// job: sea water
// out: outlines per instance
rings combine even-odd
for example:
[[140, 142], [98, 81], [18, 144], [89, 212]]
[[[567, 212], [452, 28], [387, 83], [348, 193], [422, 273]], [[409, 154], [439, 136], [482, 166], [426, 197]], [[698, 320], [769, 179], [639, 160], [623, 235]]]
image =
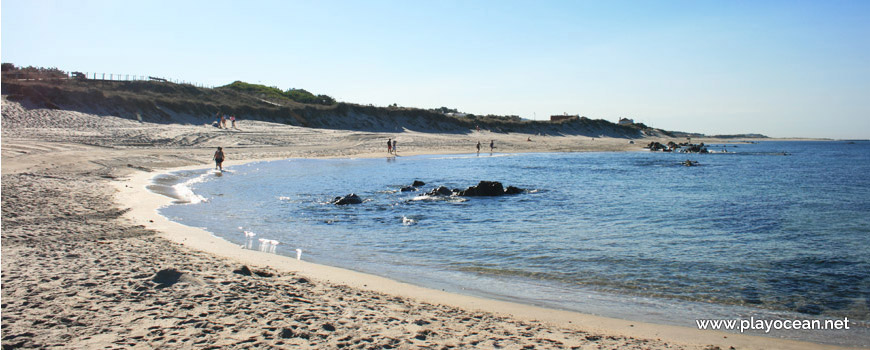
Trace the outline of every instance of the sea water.
[[[264, 250], [295, 257], [298, 248], [307, 261], [346, 268], [449, 291], [620, 318], [695, 327], [695, 319], [830, 319], [848, 317], [853, 330], [839, 332], [827, 331], [771, 332], [769, 336], [856, 345], [870, 345], [870, 142], [768, 142], [711, 146], [712, 155], [652, 152], [586, 153], [478, 154], [357, 159], [292, 159], [232, 166], [223, 173], [188, 171], [158, 177], [154, 186], [175, 186], [177, 197], [191, 199], [160, 209], [171, 220], [204, 229], [248, 249], [263, 249], [260, 238], [281, 242]], [[436, 186], [464, 189], [483, 180], [495, 181], [527, 190], [522, 194], [500, 197], [436, 198], [423, 195]], [[352, 193], [364, 198], [363, 204], [338, 206], [331, 203], [335, 197]], [[416, 191], [399, 191], [417, 179], [426, 183]], [[698, 161], [699, 166], [683, 166], [685, 160]], [[246, 239], [243, 230], [257, 234]]]

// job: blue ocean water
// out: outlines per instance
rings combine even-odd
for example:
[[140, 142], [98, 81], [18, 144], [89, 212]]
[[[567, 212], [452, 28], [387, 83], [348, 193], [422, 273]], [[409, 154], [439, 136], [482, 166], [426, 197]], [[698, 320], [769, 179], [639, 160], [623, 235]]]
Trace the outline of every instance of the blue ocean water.
[[[364, 159], [293, 159], [233, 166], [220, 176], [213, 172], [186, 171], [159, 178], [155, 183], [178, 184], [204, 200], [164, 207], [160, 212], [174, 221], [205, 229], [230, 241], [256, 249], [260, 242], [247, 240], [242, 230], [281, 242], [274, 252], [294, 256], [296, 247], [303, 250], [303, 260], [372, 273], [433, 288], [610, 316], [692, 326], [694, 318], [733, 318], [755, 316], [810, 318], [848, 317], [859, 324], [870, 320], [870, 142], [767, 142], [709, 147], [727, 153], [691, 154], [648, 152], [588, 153], [482, 154]], [[526, 193], [506, 197], [435, 200], [421, 196], [433, 187], [466, 188], [482, 180], [492, 180], [526, 189]], [[364, 204], [344, 206], [330, 205], [332, 198], [355, 192], [365, 200]], [[419, 192], [399, 192], [415, 180], [425, 181]], [[845, 342], [862, 345], [869, 333], [850, 333], [856, 338]], [[688, 158], [701, 164], [690, 168], [680, 164]], [[817, 340], [818, 334], [785, 336]]]

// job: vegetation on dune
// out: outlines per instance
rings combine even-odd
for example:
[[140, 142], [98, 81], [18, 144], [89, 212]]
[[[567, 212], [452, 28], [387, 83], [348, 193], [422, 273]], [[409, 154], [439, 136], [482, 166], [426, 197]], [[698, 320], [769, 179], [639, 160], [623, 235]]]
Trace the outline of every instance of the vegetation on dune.
[[67, 73], [57, 68], [48, 68], [28, 66], [29, 67], [17, 67], [11, 63], [3, 63], [0, 65], [0, 69], [4, 78], [23, 79], [63, 79], [67, 78]]
[[232, 83], [218, 88], [219, 89], [227, 89], [249, 94], [261, 98], [269, 100], [289, 100], [301, 103], [325, 105], [333, 105], [337, 103], [332, 97], [325, 95], [315, 95], [303, 89], [290, 89], [283, 91], [275, 87], [269, 87], [257, 84], [252, 84], [240, 81], [236, 81]]
[[[243, 120], [260, 120], [307, 127], [382, 132], [400, 132], [405, 130], [446, 133], [470, 133], [478, 129], [501, 133], [511, 132], [554, 135], [587, 135], [593, 137], [605, 136], [631, 138], [666, 134], [666, 131], [650, 128], [640, 124], [620, 125], [601, 119], [573, 118], [555, 121], [526, 120], [517, 116], [479, 115], [461, 113], [451, 108], [423, 109], [394, 106], [384, 107], [338, 102], [326, 95], [316, 95], [301, 89], [286, 90], [238, 81], [218, 88], [205, 88], [163, 81], [110, 81], [67, 78], [66, 73], [55, 68], [18, 68], [11, 64], [3, 64], [2, 93], [11, 100], [22, 101], [35, 108], [48, 108], [74, 110], [90, 113], [103, 113], [150, 122], [165, 123], [212, 123], [217, 113], [232, 114]], [[19, 78], [7, 74], [17, 74], [24, 71], [50, 78]]]

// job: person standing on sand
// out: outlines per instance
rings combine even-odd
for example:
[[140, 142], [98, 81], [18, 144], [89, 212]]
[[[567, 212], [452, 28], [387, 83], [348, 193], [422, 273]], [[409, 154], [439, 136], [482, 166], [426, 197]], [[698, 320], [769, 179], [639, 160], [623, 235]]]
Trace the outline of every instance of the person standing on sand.
[[224, 160], [224, 154], [222, 150], [222, 147], [217, 147], [217, 150], [214, 155], [213, 158], [215, 161], [216, 165], [216, 169], [219, 169], [222, 173], [222, 163]]
[[479, 140], [476, 145], [477, 153], [479, 154], [480, 152], [481, 144]]
[[236, 118], [233, 114], [230, 118], [231, 122], [231, 125], [234, 130], [236, 128], [235, 124]]
[[393, 139], [392, 144], [393, 153], [397, 155], [397, 140], [394, 140]]
[[490, 145], [490, 149], [492, 153], [495, 147], [494, 144], [494, 140], [491, 140]]
[[387, 142], [387, 149], [389, 154], [392, 154], [392, 140], [390, 137]]
[[221, 114], [219, 111], [216, 115], [216, 119], [217, 125], [218, 128], [222, 128], [221, 125], [221, 117], [220, 119]]

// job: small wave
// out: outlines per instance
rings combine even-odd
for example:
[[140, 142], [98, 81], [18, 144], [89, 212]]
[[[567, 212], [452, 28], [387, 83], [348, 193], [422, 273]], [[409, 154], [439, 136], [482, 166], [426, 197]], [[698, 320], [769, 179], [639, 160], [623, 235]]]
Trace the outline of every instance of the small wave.
[[403, 216], [402, 219], [403, 225], [404, 225], [408, 226], [417, 224], [417, 220]]
[[416, 196], [410, 199], [410, 201], [425, 201], [434, 202], [438, 201], [455, 202], [464, 202], [469, 199], [459, 197], [451, 196], [441, 196], [419, 195], [421, 196]]
[[191, 185], [205, 181], [212, 174], [206, 173], [196, 177], [192, 178], [184, 182], [172, 186], [178, 200], [182, 203], [195, 204], [208, 201], [207, 199], [193, 192]]

